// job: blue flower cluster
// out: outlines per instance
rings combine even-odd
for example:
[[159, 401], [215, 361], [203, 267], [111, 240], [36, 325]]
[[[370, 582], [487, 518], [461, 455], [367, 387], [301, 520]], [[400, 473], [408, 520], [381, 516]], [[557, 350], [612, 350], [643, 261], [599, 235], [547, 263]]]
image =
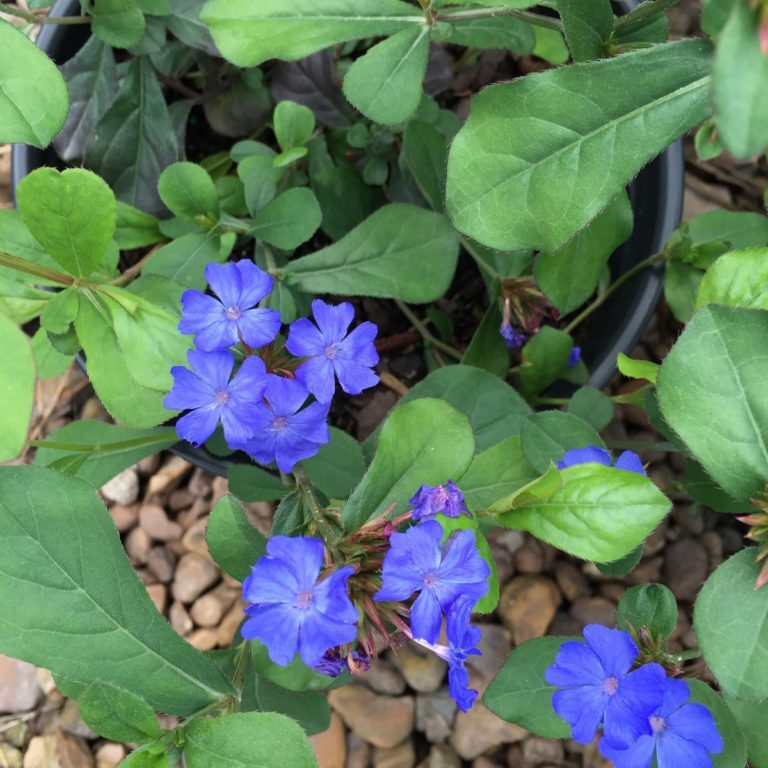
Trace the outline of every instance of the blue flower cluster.
[[[347, 301], [335, 306], [316, 300], [311, 303], [315, 323], [304, 317], [290, 325], [284, 348], [298, 359], [283, 356], [279, 336], [282, 325], [279, 311], [256, 306], [272, 291], [274, 279], [249, 260], [226, 264], [210, 263], [204, 271], [215, 297], [193, 289], [182, 294], [182, 315], [178, 330], [195, 336], [196, 349], [188, 353], [189, 368], [175, 365], [171, 371], [175, 383], [163, 402], [168, 409], [190, 411], [176, 422], [179, 436], [197, 446], [208, 440], [220, 422], [229, 448], [246, 452], [262, 465], [275, 462], [280, 470], [289, 473], [297, 462], [316, 454], [322, 444], [329, 442], [327, 419], [337, 380], [343, 391], [357, 395], [380, 380], [371, 368], [379, 361], [374, 342], [378, 327], [366, 321], [349, 333], [355, 310]], [[234, 376], [235, 361], [243, 359]], [[306, 405], [312, 394], [314, 401]]]
[[660, 665], [651, 662], [632, 669], [638, 656], [638, 648], [628, 633], [598, 625], [588, 625], [584, 630], [585, 643], [570, 640], [562, 645], [554, 663], [546, 670], [545, 680], [560, 689], [553, 694], [553, 706], [556, 712], [571, 725], [573, 739], [584, 744], [592, 742], [602, 724], [601, 753], [619, 768], [649, 768], [655, 753], [659, 768], [712, 768], [711, 754], [722, 752], [723, 744], [713, 717], [705, 706], [690, 701], [690, 692], [685, 682], [668, 677]]

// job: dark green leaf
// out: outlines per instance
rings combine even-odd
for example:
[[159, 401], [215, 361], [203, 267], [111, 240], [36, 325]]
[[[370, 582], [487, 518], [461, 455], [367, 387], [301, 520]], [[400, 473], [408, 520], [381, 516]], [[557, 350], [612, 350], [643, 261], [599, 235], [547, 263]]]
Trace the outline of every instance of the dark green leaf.
[[617, 628], [629, 631], [638, 631], [644, 626], [656, 637], [665, 639], [669, 637], [677, 625], [678, 615], [677, 603], [674, 594], [665, 586], [661, 584], [647, 584], [639, 586], [632, 587], [624, 593], [619, 603], [617, 611]]
[[91, 25], [93, 34], [112, 47], [121, 48], [127, 48], [138, 44], [142, 39], [145, 29], [145, 21], [144, 16], [136, 0], [92, 0], [91, 7], [92, 21]]
[[602, 58], [605, 52], [604, 47], [610, 37], [613, 30], [613, 11], [609, 0], [558, 0], [557, 9], [562, 19], [565, 37], [575, 62]]
[[[713, 768], [744, 768], [747, 758], [747, 745], [739, 723], [721, 695], [717, 693], [708, 685], [700, 680], [692, 679], [685, 681], [691, 691], [692, 700], [707, 707], [712, 714], [716, 722], [718, 731], [724, 743], [724, 748], [720, 753], [711, 755], [712, 764]], [[753, 768], [759, 768], [759, 764], [755, 764]]]
[[729, 696], [724, 696], [725, 701], [735, 718], [746, 740], [749, 762], [755, 768], [768, 768], [768, 732], [765, 728], [765, 724], [768, 719], [768, 700], [761, 702], [746, 701]]
[[484, 18], [466, 19], [447, 22], [438, 25], [433, 34], [435, 38], [451, 44], [484, 49], [509, 49], [522, 56], [532, 54], [537, 39], [533, 27], [525, 21], [509, 16], [489, 16]]
[[166, 277], [187, 287], [204, 290], [207, 284], [204, 273], [206, 265], [213, 261], [221, 263], [227, 259], [234, 244], [234, 233], [229, 233], [221, 237], [206, 232], [194, 232], [179, 237], [161, 248], [149, 257], [142, 270], [143, 275], [158, 275]]
[[285, 250], [294, 249], [311, 238], [320, 225], [322, 218], [320, 206], [313, 192], [306, 188], [294, 188], [285, 192], [268, 204], [253, 217], [249, 233], [253, 237]]
[[643, 545], [639, 544], [635, 549], [625, 556], [608, 563], [596, 563], [597, 568], [602, 574], [616, 578], [624, 576], [631, 572], [635, 568], [642, 558], [643, 550]]
[[81, 717], [92, 729], [105, 738], [117, 741], [140, 743], [145, 743], [161, 736], [162, 732], [158, 724], [152, 707], [133, 693], [98, 681], [88, 686], [78, 698]]
[[301, 498], [297, 492], [291, 491], [281, 500], [275, 512], [273, 520], [271, 535], [274, 536], [279, 535], [292, 536], [301, 535], [304, 530], [306, 520]]
[[117, 223], [114, 238], [120, 250], [128, 250], [145, 247], [159, 242], [164, 238], [159, 229], [157, 218], [123, 202], [117, 201]]
[[313, 112], [307, 107], [292, 101], [281, 101], [275, 108], [273, 118], [274, 131], [280, 148], [285, 152], [292, 149], [305, 147], [315, 129], [315, 118]]
[[522, 359], [520, 370], [520, 375], [522, 390], [528, 394], [538, 393], [553, 383], [565, 372], [570, 354], [573, 348], [573, 341], [567, 333], [545, 325], [524, 346], [521, 353]]
[[501, 311], [497, 301], [493, 300], [480, 323], [467, 348], [461, 360], [462, 365], [473, 366], [483, 369], [502, 379], [506, 379], [510, 367], [509, 358], [509, 351], [499, 331], [502, 320]]
[[448, 147], [445, 139], [439, 131], [427, 123], [417, 120], [411, 120], [404, 133], [402, 156], [421, 192], [434, 211], [442, 212], [444, 207], [444, 195]]
[[286, 715], [294, 720], [310, 735], [326, 731], [330, 723], [330, 710], [326, 695], [317, 691], [309, 691], [295, 692], [280, 686], [261, 675], [253, 674], [247, 677], [241, 702], [241, 711], [252, 711], [275, 712]]
[[690, 458], [686, 463], [684, 473], [684, 487], [693, 500], [718, 512], [730, 514], [747, 514], [753, 510], [752, 503], [745, 501], [737, 501], [724, 492], [707, 474], [699, 464]]
[[330, 442], [321, 446], [318, 454], [302, 462], [313, 483], [328, 497], [339, 499], [346, 498], [360, 481], [365, 471], [365, 462], [361, 446], [353, 437], [335, 427], [330, 427]]
[[590, 386], [584, 386], [577, 390], [571, 398], [568, 407], [570, 413], [581, 418], [593, 427], [598, 432], [603, 429], [612, 421], [614, 410], [613, 403], [609, 397], [599, 390]]
[[700, 269], [680, 261], [673, 260], [666, 263], [664, 278], [664, 297], [673, 314], [679, 322], [687, 323], [693, 315], [697, 292], [704, 273]]
[[729, 243], [732, 249], [743, 249], [768, 245], [768, 217], [762, 214], [750, 212], [722, 210], [706, 211], [684, 223], [694, 246], [716, 241]]
[[248, 520], [241, 504], [233, 496], [225, 495], [217, 502], [211, 512], [206, 534], [209, 551], [216, 563], [231, 576], [241, 582], [246, 578], [255, 562], [266, 553], [266, 539]]
[[285, 486], [277, 476], [260, 468], [245, 464], [235, 464], [230, 469], [228, 474], [230, 491], [240, 499], [247, 502], [276, 500], [281, 498], [289, 492], [289, 488]]
[[286, 666], [280, 666], [270, 660], [266, 647], [258, 641], [251, 642], [253, 665], [257, 672], [272, 682], [292, 691], [324, 691], [331, 688], [336, 688], [349, 682], [350, 677], [349, 673], [343, 673], [339, 677], [333, 678], [323, 674], [303, 663], [298, 655]]

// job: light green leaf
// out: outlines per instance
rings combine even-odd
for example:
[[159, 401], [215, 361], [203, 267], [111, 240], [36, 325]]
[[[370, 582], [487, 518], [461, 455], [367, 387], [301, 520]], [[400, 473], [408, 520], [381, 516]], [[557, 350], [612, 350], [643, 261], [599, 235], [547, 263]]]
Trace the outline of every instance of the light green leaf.
[[163, 236], [159, 229], [159, 222], [157, 218], [119, 200], [117, 206], [117, 223], [114, 238], [120, 250], [129, 250], [155, 244], [163, 240]]
[[720, 256], [706, 272], [701, 282], [696, 299], [696, 308], [709, 304], [723, 304], [732, 306], [768, 310], [768, 248], [753, 248], [748, 250], [735, 251]]
[[533, 55], [542, 59], [556, 66], [567, 63], [570, 57], [570, 53], [563, 36], [559, 31], [543, 27], [535, 26], [534, 31], [536, 39]]
[[754, 589], [761, 566], [755, 562], [758, 550], [752, 546], [727, 559], [706, 581], [696, 601], [694, 613], [694, 626], [704, 660], [725, 692], [741, 699], [768, 699], [768, 603], [764, 589]]
[[402, 156], [418, 187], [434, 211], [442, 212], [445, 183], [447, 156], [448, 150], [446, 140], [436, 128], [419, 120], [412, 120], [408, 124], [403, 136], [403, 145]]
[[281, 498], [289, 492], [290, 488], [284, 485], [279, 477], [258, 467], [245, 464], [235, 464], [229, 468], [229, 487], [231, 492], [240, 499], [247, 502], [276, 500]]
[[574, 60], [578, 62], [601, 58], [605, 54], [604, 45], [613, 32], [613, 11], [609, 0], [558, 0], [557, 9], [563, 21], [564, 34]]
[[321, 210], [315, 194], [308, 188], [292, 188], [285, 192], [268, 204], [253, 217], [249, 233], [253, 237], [285, 250], [294, 249], [311, 238], [320, 225], [322, 218]]
[[651, 361], [630, 358], [622, 352], [617, 357], [617, 366], [621, 374], [628, 378], [637, 379], [644, 379], [652, 383], [656, 383], [657, 377], [660, 369], [660, 365]]
[[699, 269], [689, 264], [675, 260], [666, 263], [664, 277], [664, 293], [665, 299], [676, 319], [686, 324], [693, 315], [697, 292], [704, 273]]
[[405, 510], [409, 500], [423, 484], [436, 485], [462, 475], [470, 465], [475, 447], [472, 429], [466, 417], [446, 402], [429, 397], [398, 405], [384, 422], [379, 434], [375, 456], [365, 476], [344, 507], [343, 518], [345, 530], [352, 531], [381, 514], [391, 505], [395, 505], [391, 514], [395, 515]]
[[[718, 731], [723, 741], [723, 750], [718, 754], [711, 754], [712, 768], [744, 768], [747, 760], [747, 745], [739, 723], [721, 695], [716, 692], [708, 685], [701, 680], [691, 679], [686, 681], [691, 693], [691, 700], [707, 707], [712, 714], [716, 722]], [[759, 768], [759, 764], [755, 764], [753, 768]]]
[[143, 39], [145, 28], [145, 20], [142, 12], [135, 0], [100, 0], [92, 4], [91, 11], [93, 20], [91, 24], [93, 34], [111, 46], [117, 48], [126, 48], [137, 45]]
[[0, 48], [3, 52], [3, 65], [0, 69], [0, 142], [7, 143], [16, 142], [30, 144], [40, 148], [47, 146], [62, 126], [67, 116], [69, 105], [67, 87], [55, 64], [20, 31], [5, 20], [0, 20]]
[[509, 16], [490, 16], [472, 19], [457, 19], [440, 23], [433, 28], [433, 38], [452, 44], [484, 49], [508, 49], [522, 56], [530, 55], [535, 47], [536, 37], [533, 27], [525, 21]]
[[254, 66], [270, 58], [298, 60], [336, 44], [350, 40], [390, 35], [413, 26], [424, 26], [425, 16], [413, 6], [397, 0], [326, 0], [320, 4], [317, 0], [294, 0], [288, 5], [282, 0], [260, 0], [257, 4], [247, 0], [208, 0], [199, 17], [210, 29], [216, 44], [224, 57], [241, 67]]
[[358, 441], [345, 432], [334, 427], [330, 427], [330, 442], [322, 445], [316, 455], [302, 462], [313, 483], [328, 497], [338, 499], [346, 498], [360, 481], [365, 471], [365, 462], [362, 449]]
[[212, 509], [206, 532], [208, 547], [211, 555], [218, 565], [235, 579], [242, 581], [246, 578], [255, 562], [266, 553], [266, 539], [248, 520], [242, 506], [234, 496], [226, 495], [221, 498]]
[[43, 380], [58, 377], [73, 363], [73, 355], [66, 355], [61, 353], [53, 347], [44, 328], [39, 328], [32, 338], [31, 342], [38, 378]]
[[208, 263], [213, 262], [223, 263], [228, 257], [236, 240], [233, 232], [218, 237], [208, 232], [192, 232], [175, 239], [152, 254], [142, 269], [142, 275], [158, 275], [166, 277], [186, 287], [204, 290], [207, 284], [204, 272]]
[[3, 364], [0, 368], [0, 399], [5, 405], [0, 411], [0, 462], [14, 459], [21, 453], [25, 444], [33, 407], [36, 374], [33, 354], [29, 337], [11, 320], [0, 313], [0, 337], [3, 341]]
[[768, 144], [768, 100], [764, 97], [768, 83], [768, 58], [761, 51], [759, 26], [761, 10], [745, 2], [733, 2], [728, 20], [719, 37], [714, 64], [714, 100], [719, 138], [727, 149], [737, 158], [748, 158], [763, 151]]
[[768, 719], [768, 700], [760, 702], [746, 701], [725, 695], [724, 700], [734, 716], [742, 732], [746, 739], [749, 762], [755, 768], [768, 768], [768, 731], [764, 726]]
[[768, 216], [752, 212], [721, 210], [705, 211], [684, 223], [694, 246], [716, 241], [729, 243], [733, 249], [745, 249], [755, 247], [768, 246]]
[[508, 527], [528, 531], [549, 544], [578, 557], [599, 562], [610, 562], [625, 556], [648, 536], [669, 511], [671, 504], [661, 491], [645, 476], [596, 464], [585, 464], [567, 468], [559, 472], [564, 484], [554, 494], [541, 500], [532, 501], [522, 508], [499, 515], [499, 522]]
[[[701, 40], [688, 40], [644, 49], [608, 60], [556, 69], [486, 88], [473, 101], [470, 117], [452, 143], [448, 164], [447, 210], [457, 229], [486, 245], [502, 249], [533, 248], [555, 251], [601, 213], [646, 162], [709, 113], [709, 45]], [[594, 102], [594, 93], [601, 93], [599, 103]], [[625, 88], [627, 80], [632, 80], [633, 88]]]
[[581, 306], [595, 291], [601, 274], [614, 250], [628, 238], [633, 228], [633, 212], [627, 194], [623, 192], [582, 231], [557, 252], [541, 252], [535, 260], [534, 272], [538, 286], [564, 315]]
[[405, 121], [411, 117], [418, 107], [421, 100], [429, 50], [429, 28], [414, 26], [390, 37], [371, 48], [366, 54], [355, 61], [345, 75], [343, 86], [344, 93], [352, 105], [375, 122], [386, 125], [394, 125]]
[[316, 123], [314, 113], [307, 107], [292, 101], [285, 100], [277, 104], [273, 114], [274, 131], [279, 145], [283, 152], [287, 152], [293, 149], [304, 148], [315, 129]]
[[632, 587], [626, 591], [619, 602], [617, 613], [617, 628], [627, 631], [638, 631], [645, 626], [655, 637], [665, 639], [669, 637], [677, 625], [678, 615], [677, 603], [674, 594], [665, 586], [661, 584], [646, 584]]
[[156, 609], [129, 562], [111, 518], [97, 494], [85, 481], [39, 467], [18, 466], [0, 468], [0, 482], [3, 490], [0, 502], [0, 561], [3, 565], [0, 581], [0, 651], [87, 684], [107, 679], [113, 684], [135, 694], [159, 710], [184, 717], [234, 692], [216, 666], [180, 638]]
[[456, 233], [444, 216], [408, 204], [391, 204], [381, 208], [337, 242], [321, 250], [290, 262], [282, 271], [287, 283], [309, 293], [330, 293], [339, 295], [395, 298], [414, 303], [428, 302], [437, 299], [447, 290], [454, 273], [459, 248]]
[[102, 422], [87, 420], [78, 420], [58, 429], [46, 438], [46, 442], [79, 445], [83, 450], [40, 446], [36, 450], [35, 465], [48, 466], [66, 457], [83, 457], [84, 461], [75, 474], [98, 489], [122, 471], [155, 452], [166, 449], [179, 441], [174, 429], [137, 430]]
[[317, 768], [317, 760], [305, 733], [295, 721], [281, 714], [252, 712], [227, 715], [216, 719], [194, 719], [187, 728], [184, 749], [184, 758], [187, 768], [265, 768]]
[[568, 333], [549, 326], [545, 326], [525, 344], [522, 350], [520, 372], [521, 387], [524, 393], [529, 394], [537, 393], [543, 390], [563, 375], [567, 368], [567, 362], [573, 347], [573, 342]]
[[24, 178], [18, 186], [17, 195], [20, 214], [30, 231], [52, 257], [68, 272], [77, 277], [85, 277], [97, 268], [114, 234], [116, 223], [116, 203], [114, 195], [106, 183], [95, 174], [82, 169], [68, 169], [61, 173], [52, 168], [39, 168]]
[[698, 310], [660, 368], [657, 383], [659, 404], [665, 421], [686, 444], [696, 459], [725, 492], [737, 500], [747, 500], [763, 489], [768, 473], [768, 400], [765, 396], [765, 383], [768, 379], [768, 313], [761, 310], [751, 310], [711, 305]]
[[162, 731], [158, 724], [152, 707], [133, 693], [102, 682], [96, 682], [87, 687], [78, 698], [80, 714], [84, 721], [95, 731], [102, 736], [111, 740], [138, 743], [145, 743], [161, 736]]
[[177, 162], [164, 169], [158, 180], [158, 192], [162, 200], [173, 214], [180, 217], [194, 219], [198, 216], [210, 215], [217, 216], [219, 209], [219, 203], [214, 183], [207, 171], [197, 164], [186, 162]]
[[547, 636], [530, 640], [513, 650], [483, 696], [483, 702], [487, 708], [506, 721], [517, 724], [537, 735], [550, 739], [560, 739], [569, 738], [571, 734], [570, 726], [556, 714], [552, 705], [552, 696], [557, 689], [546, 682], [544, 676], [546, 669], [554, 663], [556, 655], [564, 642], [576, 639], [568, 637]]

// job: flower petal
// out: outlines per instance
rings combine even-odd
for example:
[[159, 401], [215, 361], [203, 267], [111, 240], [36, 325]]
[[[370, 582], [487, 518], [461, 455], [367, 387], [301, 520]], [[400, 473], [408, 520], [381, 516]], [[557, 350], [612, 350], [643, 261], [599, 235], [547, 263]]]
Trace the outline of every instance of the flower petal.
[[602, 755], [613, 762], [616, 768], [649, 768], [656, 748], [656, 741], [652, 735], [641, 735], [629, 748], [613, 748], [605, 738], [601, 739], [599, 743], [599, 750]]
[[606, 466], [611, 466], [612, 460], [609, 452], [602, 448], [594, 446], [567, 450], [561, 460], [557, 462], [557, 469], [563, 469], [572, 466], [588, 463], [597, 463]]
[[255, 563], [250, 574], [243, 583], [243, 597], [246, 602], [257, 604], [293, 604], [300, 589], [296, 572], [289, 563], [284, 562], [276, 557], [264, 556]]
[[355, 624], [345, 623], [333, 617], [328, 616], [316, 610], [310, 610], [305, 613], [300, 632], [299, 641], [299, 650], [303, 663], [313, 667], [318, 664], [329, 649], [342, 644], [351, 642], [355, 639], [357, 632]]
[[201, 379], [207, 383], [215, 392], [226, 389], [234, 366], [234, 355], [229, 350], [222, 350], [210, 352], [198, 350], [189, 350], [187, 356], [189, 363]]
[[335, 392], [336, 385], [334, 363], [323, 354], [310, 358], [301, 363], [295, 372], [297, 379], [322, 403], [330, 403]]
[[267, 541], [267, 551], [268, 555], [285, 563], [296, 576], [298, 591], [307, 590], [314, 590], [324, 559], [325, 550], [322, 540], [310, 537], [298, 537], [274, 536]]
[[666, 718], [667, 730], [684, 739], [699, 744], [710, 753], [719, 754], [723, 748], [723, 741], [718, 731], [717, 724], [709, 709], [705, 706], [695, 702], [691, 702], [682, 706]]
[[606, 696], [599, 687], [581, 687], [556, 691], [553, 695], [552, 702], [556, 713], [571, 725], [573, 739], [582, 744], [588, 744], [594, 739], [599, 725], [603, 718]]
[[615, 468], [643, 475], [648, 475], [639, 456], [631, 451], [628, 450], [621, 453], [614, 464]]
[[264, 395], [274, 415], [287, 416], [293, 415], [303, 404], [310, 394], [301, 382], [274, 375], [269, 375], [266, 390]]
[[182, 313], [178, 328], [182, 334], [197, 334], [222, 320], [222, 305], [218, 300], [195, 289], [191, 289], [184, 292], [181, 297]]
[[310, 458], [318, 453], [320, 447], [318, 443], [305, 439], [288, 429], [275, 432], [275, 460], [279, 469], [283, 472], [289, 473], [297, 463], [305, 459]]
[[322, 444], [329, 442], [330, 436], [327, 421], [329, 406], [320, 402], [315, 402], [302, 410], [288, 417], [288, 431], [292, 432], [307, 441]]
[[349, 333], [345, 339], [340, 343], [340, 352], [342, 357], [357, 360], [360, 364], [371, 367], [377, 364], [379, 360], [379, 355], [375, 347], [374, 340], [378, 333], [378, 328], [373, 322], [365, 321]]
[[347, 361], [342, 358], [336, 358], [333, 362], [333, 366], [340, 385], [344, 392], [348, 394], [357, 395], [366, 389], [374, 386], [379, 383], [379, 376], [368, 367], [355, 361]]
[[639, 652], [636, 645], [628, 633], [617, 629], [610, 629], [598, 624], [585, 625], [583, 634], [587, 643], [600, 660], [607, 677], [615, 677], [619, 678], [630, 670]]
[[280, 313], [276, 309], [259, 308], [248, 310], [242, 313], [239, 318], [235, 321], [238, 333], [247, 346], [253, 349], [257, 349], [273, 342], [281, 327]]
[[173, 387], [165, 397], [163, 403], [165, 407], [174, 410], [183, 410], [199, 408], [212, 404], [216, 393], [210, 385], [204, 381], [194, 372], [182, 366], [173, 366], [170, 371], [174, 379]]
[[410, 623], [414, 638], [421, 638], [430, 643], [435, 643], [439, 636], [442, 623], [442, 612], [439, 600], [432, 590], [424, 588], [413, 603], [410, 614]]
[[467, 671], [463, 665], [454, 665], [449, 668], [448, 675], [448, 683], [450, 695], [454, 700], [461, 711], [466, 713], [472, 707], [478, 695], [478, 691], [469, 688], [469, 676]]
[[286, 342], [286, 349], [292, 354], [298, 357], [309, 357], [323, 354], [326, 344], [320, 331], [308, 318], [299, 318], [290, 325], [288, 336]]
[[220, 406], [213, 404], [191, 411], [176, 422], [176, 433], [183, 439], [196, 446], [202, 445], [213, 433], [219, 421], [220, 413]]
[[357, 611], [348, 595], [347, 580], [354, 573], [354, 568], [350, 566], [344, 566], [334, 571], [317, 584], [314, 590], [314, 603], [320, 612], [346, 623], [356, 623], [358, 618]]
[[662, 703], [665, 683], [667, 679], [663, 668], [657, 664], [646, 664], [621, 678], [617, 692], [610, 698], [606, 707], [604, 727], [605, 734], [611, 743], [616, 745], [629, 744], [648, 729], [648, 719], [659, 707]]
[[712, 768], [713, 763], [708, 752], [702, 745], [680, 737], [675, 733], [668, 731], [656, 740], [658, 768]]
[[605, 672], [595, 652], [587, 645], [580, 641], [569, 641], [562, 644], [553, 664], [545, 670], [545, 680], [551, 685], [562, 687], [601, 686], [606, 676]]
[[246, 609], [248, 619], [241, 628], [241, 633], [244, 638], [250, 640], [258, 639], [266, 646], [271, 660], [278, 665], [286, 666], [294, 659], [299, 645], [300, 611], [282, 604], [266, 607], [252, 606]]
[[244, 259], [234, 264], [240, 273], [241, 287], [239, 299], [239, 304], [242, 309], [247, 309], [255, 306], [273, 289], [274, 278], [262, 270], [251, 260]]
[[338, 343], [344, 338], [354, 317], [354, 306], [348, 302], [343, 302], [338, 305], [332, 305], [319, 300], [312, 300], [312, 313], [314, 318], [326, 344]]
[[212, 262], [205, 267], [205, 277], [212, 290], [219, 298], [225, 307], [234, 306], [239, 306], [242, 292], [242, 280], [240, 271], [235, 263], [231, 262], [224, 264]]

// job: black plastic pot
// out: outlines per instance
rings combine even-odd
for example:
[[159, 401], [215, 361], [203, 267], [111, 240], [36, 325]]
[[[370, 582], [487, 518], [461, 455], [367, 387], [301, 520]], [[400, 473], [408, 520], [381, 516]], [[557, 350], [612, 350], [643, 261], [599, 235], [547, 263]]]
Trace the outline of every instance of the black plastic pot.
[[[610, 257], [611, 274], [619, 276], [639, 262], [659, 251], [681, 219], [684, 187], [684, 163], [682, 141], [673, 144], [643, 169], [628, 187], [634, 214], [634, 227], [631, 237]], [[660, 267], [645, 270], [622, 287], [592, 315], [590, 336], [582, 343], [582, 357], [590, 371], [590, 384], [598, 388], [605, 386], [616, 371], [616, 357], [620, 352], [629, 353], [637, 342], [655, 310], [662, 289], [663, 271]], [[90, 33], [87, 26], [63, 26], [49, 25], [42, 28], [37, 45], [59, 65], [72, 58], [87, 40]], [[51, 147], [44, 150], [18, 144], [12, 147], [12, 176], [14, 192], [21, 179], [35, 169], [44, 165], [63, 167], [62, 163]], [[235, 461], [215, 457], [206, 450], [180, 443], [173, 451], [199, 466], [218, 475], [226, 475], [228, 469]], [[57, 0], [50, 14], [57, 16], [76, 15], [80, 13], [80, 0]], [[632, 8], [637, 2], [628, 2]]]

